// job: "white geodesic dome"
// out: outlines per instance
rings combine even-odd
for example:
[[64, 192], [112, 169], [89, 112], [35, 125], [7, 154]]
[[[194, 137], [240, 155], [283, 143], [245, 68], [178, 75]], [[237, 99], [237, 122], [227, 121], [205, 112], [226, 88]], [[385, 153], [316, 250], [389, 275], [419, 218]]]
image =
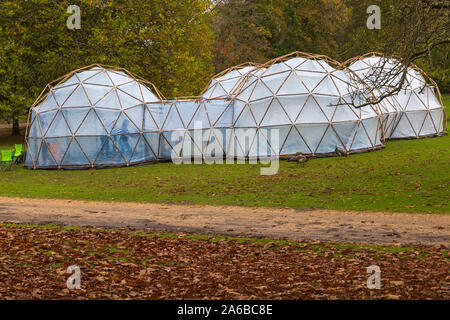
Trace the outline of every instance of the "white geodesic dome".
[[[258, 152], [259, 139], [263, 139], [276, 128], [279, 136], [279, 145], [274, 152], [278, 151], [280, 155], [290, 155], [299, 152], [312, 155], [334, 154], [336, 148], [352, 152], [366, 151], [382, 147], [381, 136], [381, 119], [377, 106], [371, 105], [357, 109], [349, 105], [351, 98], [366, 99], [370, 93], [355, 86], [346, 71], [337, 69], [329, 64], [340, 65], [324, 56], [306, 56], [296, 53], [275, 60], [248, 74], [235, 95], [235, 116], [233, 126], [236, 132], [236, 139], [244, 150], [243, 144], [249, 145], [246, 155], [250, 157]], [[266, 132], [261, 135], [254, 133], [253, 144], [243, 141], [238, 131], [255, 127], [257, 131]]]
[[46, 167], [63, 168], [86, 167], [120, 166], [152, 160], [156, 158], [143, 135], [143, 129], [146, 119], [144, 115], [146, 104], [161, 101], [161, 96], [153, 85], [137, 78], [123, 69], [106, 68], [99, 65], [95, 65], [71, 72], [60, 80], [56, 84], [47, 86], [45, 95], [38, 99], [30, 111], [30, 116], [28, 126], [26, 166], [35, 168]]
[[[440, 95], [436, 84], [429, 79], [421, 70], [414, 66], [408, 68], [404, 84], [401, 90], [396, 94], [386, 98], [379, 103], [379, 107], [383, 114], [384, 120], [384, 133], [386, 139], [416, 138], [439, 135], [443, 133], [444, 129], [443, 125], [444, 121], [444, 107], [439, 98]], [[353, 71], [365, 82], [370, 86], [377, 81], [377, 77], [385, 77], [389, 80], [384, 87], [372, 91], [376, 98], [380, 96], [396, 86], [402, 77], [398, 70], [404, 68], [398, 60], [392, 58], [388, 58], [372, 53], [354, 60], [347, 67]], [[389, 79], [386, 75], [391, 74], [399, 74]]]
[[236, 89], [243, 79], [245, 75], [254, 70], [259, 66], [253, 63], [245, 63], [240, 65], [232, 67], [223, 71], [212, 78], [208, 85], [203, 91], [201, 95], [202, 97], [207, 99], [220, 98], [229, 98]]

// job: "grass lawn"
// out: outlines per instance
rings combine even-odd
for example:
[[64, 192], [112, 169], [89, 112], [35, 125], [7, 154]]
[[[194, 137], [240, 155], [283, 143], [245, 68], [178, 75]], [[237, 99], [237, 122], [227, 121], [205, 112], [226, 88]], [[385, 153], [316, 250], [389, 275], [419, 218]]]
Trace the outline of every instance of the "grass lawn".
[[[106, 230], [89, 228], [63, 227], [52, 225], [24, 225], [0, 223], [0, 274], [4, 275], [0, 289], [0, 299], [193, 299], [382, 299], [449, 299], [446, 279], [448, 268], [448, 250], [440, 248], [395, 247], [339, 243], [279, 241], [267, 239], [252, 239], [186, 234], [156, 233], [145, 230], [137, 231], [125, 229]], [[71, 265], [79, 265], [81, 273], [81, 290], [70, 290], [66, 289], [67, 269]], [[381, 289], [369, 290], [366, 285], [368, 277], [367, 266], [378, 265], [381, 271]]]
[[[273, 176], [260, 176], [260, 164], [254, 165], [176, 165], [168, 163], [114, 169], [71, 171], [62, 171], [28, 170], [21, 168], [0, 175], [3, 187], [0, 191], [0, 196], [44, 198], [171, 203], [306, 208], [325, 208], [329, 209], [440, 213], [450, 213], [449, 202], [449, 188], [450, 136], [436, 138], [387, 142], [384, 150], [341, 158], [314, 159], [303, 166], [281, 160], [278, 174]], [[449, 107], [450, 100], [447, 94], [446, 101]]]

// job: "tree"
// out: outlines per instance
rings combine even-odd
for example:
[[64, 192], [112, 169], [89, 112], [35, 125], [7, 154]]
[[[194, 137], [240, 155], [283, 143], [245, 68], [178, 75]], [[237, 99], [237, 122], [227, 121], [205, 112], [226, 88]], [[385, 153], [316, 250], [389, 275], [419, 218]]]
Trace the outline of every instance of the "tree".
[[267, 15], [263, 22], [264, 27], [269, 31], [270, 37], [271, 57], [275, 57], [287, 54], [295, 51], [299, 51], [323, 54], [332, 57], [336, 57], [339, 47], [339, 40], [343, 31], [342, 26], [348, 24], [348, 8], [338, 0], [263, 0], [260, 5], [262, 9]]
[[338, 40], [342, 37], [343, 27], [347, 22], [349, 9], [338, 0], [220, 0], [214, 9], [216, 13], [213, 26], [216, 38], [214, 50], [216, 72], [247, 61], [256, 62], [264, 62], [269, 59], [295, 51], [302, 51], [325, 54], [333, 57], [338, 55], [339, 44]]
[[[425, 68], [431, 75], [435, 75], [445, 91], [450, 89], [448, 85], [448, 72], [449, 68], [448, 51], [450, 26], [449, 14], [450, 0], [420, 0], [343, 0], [221, 0], [215, 8], [217, 12], [214, 22], [216, 33], [215, 51], [216, 55], [215, 63], [216, 71], [247, 61], [259, 62], [295, 51], [303, 51], [327, 55], [336, 60], [342, 61], [373, 51], [378, 51], [389, 57], [396, 56], [399, 66], [377, 75], [368, 84], [375, 90], [383, 87], [391, 79], [401, 79], [387, 92], [377, 102], [399, 91], [402, 86], [409, 66], [413, 63]], [[369, 16], [367, 12], [368, 7], [375, 4], [381, 8], [381, 29], [369, 30], [366, 23]]]
[[[50, 19], [43, 19], [50, 17], [52, 13], [63, 10], [59, 4], [42, 1], [3, 1], [0, 5], [0, 79], [0, 114], [7, 120], [13, 123], [13, 134], [19, 134], [18, 121], [20, 116], [24, 114], [29, 106], [50, 77], [57, 74], [58, 70], [63, 71], [65, 65], [64, 61], [71, 61], [68, 57], [61, 59], [67, 54], [63, 49], [58, 52], [57, 47], [62, 48], [66, 41], [60, 29], [57, 33], [54, 26], [59, 24], [66, 25], [62, 15], [53, 17]], [[47, 58], [53, 60], [54, 65], [49, 69], [46, 62]]]
[[[96, 62], [124, 67], [157, 84], [163, 94], [168, 96], [197, 94], [206, 83], [213, 72], [211, 48], [213, 37], [211, 29], [211, 0], [87, 0], [71, 1], [33, 0], [23, 1], [5, 0], [0, 2], [0, 103], [0, 115], [8, 121], [14, 123], [14, 134], [18, 133], [17, 128], [19, 118], [24, 114], [47, 83], [77, 68]], [[67, 11], [67, 6], [77, 4], [81, 11], [81, 30], [69, 30], [66, 25], [66, 20], [71, 15]]]
[[258, 1], [248, 0], [221, 0], [216, 3], [214, 10], [215, 14], [213, 28], [215, 35], [215, 42], [213, 50], [215, 71], [218, 72], [232, 66], [247, 62], [264, 62], [270, 54], [268, 37], [270, 37], [270, 32], [264, 28], [263, 23], [267, 15], [258, 4]]

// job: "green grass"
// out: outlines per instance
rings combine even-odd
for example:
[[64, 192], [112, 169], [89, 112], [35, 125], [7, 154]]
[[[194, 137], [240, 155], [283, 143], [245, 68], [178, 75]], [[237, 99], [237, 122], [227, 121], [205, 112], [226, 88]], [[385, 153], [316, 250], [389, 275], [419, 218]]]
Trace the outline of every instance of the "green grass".
[[438, 138], [389, 142], [384, 150], [341, 158], [328, 158], [311, 160], [303, 167], [297, 164], [280, 161], [279, 174], [272, 176], [260, 176], [260, 165], [239, 164], [231, 165], [176, 165], [169, 163], [114, 169], [71, 171], [53, 171], [39, 170], [33, 171], [21, 168], [0, 174], [4, 186], [0, 191], [0, 196], [118, 201], [256, 206], [302, 208], [309, 207], [335, 209], [442, 213], [449, 212], [448, 190], [449, 174], [448, 168], [450, 136]]
[[[387, 142], [385, 149], [375, 152], [353, 155], [346, 158], [325, 158], [310, 160], [304, 167], [281, 160], [278, 174], [273, 176], [260, 176], [261, 165], [240, 164], [230, 165], [176, 165], [169, 163], [114, 169], [71, 171], [63, 171], [29, 170], [21, 168], [0, 174], [0, 179], [3, 186], [0, 190], [0, 196], [115, 201], [251, 206], [306, 208], [315, 208], [401, 212], [449, 213], [449, 184], [450, 136], [436, 138]], [[450, 97], [446, 95], [446, 103], [450, 105]]]

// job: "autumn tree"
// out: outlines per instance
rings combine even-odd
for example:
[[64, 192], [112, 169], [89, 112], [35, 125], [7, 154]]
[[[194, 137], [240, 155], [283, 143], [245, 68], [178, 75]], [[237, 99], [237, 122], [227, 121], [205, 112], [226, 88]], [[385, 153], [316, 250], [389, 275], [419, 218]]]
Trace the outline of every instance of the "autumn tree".
[[214, 54], [214, 62], [216, 73], [228, 67], [249, 61], [256, 62], [264, 62], [270, 54], [268, 37], [270, 37], [270, 33], [263, 25], [266, 14], [256, 0], [218, 0], [214, 8], [214, 21], [213, 28], [215, 36], [215, 42], [213, 50]]
[[65, 8], [55, 1], [1, 1], [0, 7], [0, 115], [9, 122], [13, 122], [13, 134], [19, 134], [18, 120], [20, 116], [24, 114], [45, 84], [55, 76], [63, 74], [74, 59], [72, 50], [67, 50], [71, 40], [70, 34], [65, 25]]
[[247, 61], [264, 62], [269, 59], [295, 51], [302, 51], [326, 54], [332, 56], [337, 56], [339, 49], [338, 39], [342, 38], [343, 27], [347, 22], [349, 9], [340, 1], [336, 0], [221, 0], [216, 3], [214, 23], [215, 39], [215, 63], [216, 71]]
[[211, 2], [207, 0], [124, 0], [122, 1], [111, 1], [103, 7], [102, 22], [92, 28], [93, 35], [89, 39], [88, 48], [99, 53], [92, 52], [91, 55], [97, 62], [117, 65], [124, 67], [154, 83], [165, 96], [197, 95], [206, 84], [213, 71], [211, 50], [213, 38], [211, 27], [212, 15], [211, 10]]
[[[378, 76], [376, 82], [370, 84], [375, 88], [383, 86], [390, 78], [404, 79], [407, 68], [411, 63], [417, 64], [434, 76], [444, 91], [449, 89], [448, 73], [449, 69], [448, 52], [450, 26], [449, 21], [450, 0], [407, 0], [403, 1], [391, 0], [283, 0], [219, 0], [215, 9], [216, 13], [214, 23], [216, 32], [215, 51], [216, 55], [215, 60], [216, 71], [247, 61], [263, 62], [271, 58], [295, 51], [303, 51], [327, 55], [341, 61], [373, 51], [377, 51], [389, 56], [397, 56], [400, 68], [393, 68], [391, 73]], [[372, 5], [376, 5], [380, 8], [381, 29], [369, 29], [366, 24], [369, 17], [367, 10]], [[404, 82], [400, 81], [387, 96], [396, 93]]]

